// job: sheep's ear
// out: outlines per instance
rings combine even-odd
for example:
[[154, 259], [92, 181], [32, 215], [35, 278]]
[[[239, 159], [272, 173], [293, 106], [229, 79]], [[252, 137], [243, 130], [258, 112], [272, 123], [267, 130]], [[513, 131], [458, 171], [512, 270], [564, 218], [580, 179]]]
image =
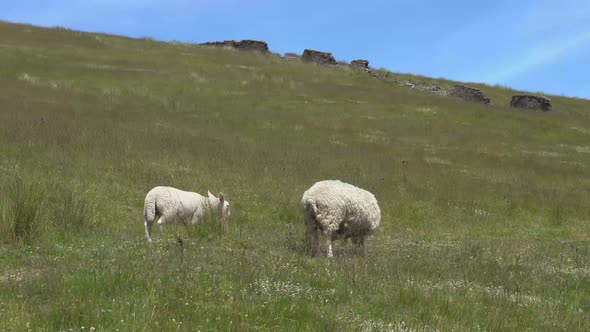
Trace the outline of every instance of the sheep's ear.
[[214, 196], [208, 189], [208, 197], [210, 198], [214, 198]]

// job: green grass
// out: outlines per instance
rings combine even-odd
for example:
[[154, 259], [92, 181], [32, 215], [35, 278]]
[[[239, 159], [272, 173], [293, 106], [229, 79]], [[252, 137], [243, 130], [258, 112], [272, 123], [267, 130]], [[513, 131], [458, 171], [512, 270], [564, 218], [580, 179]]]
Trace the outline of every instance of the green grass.
[[[507, 109], [513, 90], [476, 84], [492, 99], [493, 106], [478, 106], [403, 88], [388, 80], [375, 80], [365, 73], [333, 69], [233, 50], [126, 38], [0, 23], [0, 314], [0, 331], [77, 330], [139, 331], [156, 330], [257, 330], [446, 331], [481, 330], [590, 331], [590, 133], [590, 101], [551, 96], [554, 111], [545, 114]], [[382, 226], [369, 241], [369, 257], [354, 256], [337, 242], [335, 259], [310, 258], [304, 254], [304, 229], [298, 205], [303, 192], [317, 180], [340, 179], [374, 192], [382, 209]], [[143, 242], [142, 212], [144, 195], [155, 185], [168, 185], [205, 194], [223, 192], [232, 206], [232, 218], [227, 230], [212, 219], [197, 227], [169, 226], [155, 233], [155, 244]], [[449, 86], [454, 82], [390, 73], [388, 77]], [[185, 240], [183, 251], [175, 244], [178, 234]]]
[[43, 231], [43, 205], [44, 191], [40, 184], [36, 181], [31, 181], [20, 179], [16, 179], [8, 185], [5, 185], [5, 189], [11, 197], [4, 201], [1, 209], [2, 211], [0, 227], [0, 233], [4, 241], [10, 243], [22, 243], [31, 244], [31, 241]]

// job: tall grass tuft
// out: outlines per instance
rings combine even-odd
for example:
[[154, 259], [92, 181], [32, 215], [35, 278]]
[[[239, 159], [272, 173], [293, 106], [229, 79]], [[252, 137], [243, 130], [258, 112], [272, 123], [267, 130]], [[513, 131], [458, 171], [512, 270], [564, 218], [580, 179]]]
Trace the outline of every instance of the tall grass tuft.
[[285, 225], [285, 237], [284, 242], [286, 247], [290, 250], [294, 252], [309, 255], [312, 253], [310, 244], [303, 236], [303, 226], [294, 222], [290, 222]]
[[85, 229], [93, 228], [96, 224], [96, 218], [94, 212], [94, 207], [88, 197], [88, 191], [84, 191], [74, 188], [68, 188], [62, 192], [60, 211], [60, 224], [55, 226], [65, 229], [68, 229], [68, 232], [79, 232]]
[[228, 224], [225, 222], [218, 216], [210, 214], [207, 214], [204, 219], [195, 225], [189, 224], [186, 225], [187, 234], [195, 237], [201, 240], [211, 240], [219, 238], [226, 234], [228, 229]]
[[97, 227], [97, 218], [96, 207], [88, 189], [86, 189], [79, 185], [72, 183], [62, 182], [53, 184], [53, 187], [49, 210], [51, 210], [53, 218], [52, 226], [57, 234], [68, 235], [78, 235], [83, 232]]
[[45, 190], [38, 181], [31, 180], [15, 179], [6, 186], [8, 190], [3, 206], [0, 221], [0, 227], [4, 240], [10, 243], [19, 243], [30, 244], [41, 231], [43, 227], [42, 219], [45, 194]]

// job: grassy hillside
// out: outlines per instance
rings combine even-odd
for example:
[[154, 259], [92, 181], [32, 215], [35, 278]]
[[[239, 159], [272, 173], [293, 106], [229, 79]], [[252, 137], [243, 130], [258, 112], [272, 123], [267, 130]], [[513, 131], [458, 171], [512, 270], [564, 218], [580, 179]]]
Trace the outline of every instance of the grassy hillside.
[[[58, 330], [137, 331], [162, 330], [253, 330], [447, 331], [479, 330], [590, 331], [590, 100], [552, 97], [554, 111], [545, 114], [507, 109], [513, 90], [480, 86], [495, 104], [485, 107], [418, 92], [357, 72], [289, 62], [275, 55], [266, 56], [228, 50], [0, 23], [0, 331]], [[317, 180], [340, 179], [374, 192], [382, 209], [382, 226], [369, 241], [369, 257], [356, 257], [336, 242], [336, 258], [308, 258], [303, 251], [304, 229], [298, 205], [303, 192]], [[225, 230], [214, 219], [196, 227], [166, 226], [151, 246], [143, 241], [142, 211], [144, 195], [155, 185], [168, 185], [205, 194], [223, 192], [232, 205], [232, 221]], [[175, 244], [178, 233], [184, 238], [184, 251]], [[427, 78], [408, 77], [412, 80], [435, 82]]]

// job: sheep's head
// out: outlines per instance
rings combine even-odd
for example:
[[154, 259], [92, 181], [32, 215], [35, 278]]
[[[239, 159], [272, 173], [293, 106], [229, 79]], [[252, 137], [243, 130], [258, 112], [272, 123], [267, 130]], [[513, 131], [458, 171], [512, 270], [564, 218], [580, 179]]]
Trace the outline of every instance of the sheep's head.
[[231, 213], [230, 210], [230, 206], [229, 201], [225, 200], [224, 195], [220, 193], [219, 197], [215, 197], [214, 195], [209, 192], [208, 191], [208, 196], [210, 203], [214, 206], [216, 206], [219, 211], [219, 213], [223, 220], [226, 221], [228, 220]]

